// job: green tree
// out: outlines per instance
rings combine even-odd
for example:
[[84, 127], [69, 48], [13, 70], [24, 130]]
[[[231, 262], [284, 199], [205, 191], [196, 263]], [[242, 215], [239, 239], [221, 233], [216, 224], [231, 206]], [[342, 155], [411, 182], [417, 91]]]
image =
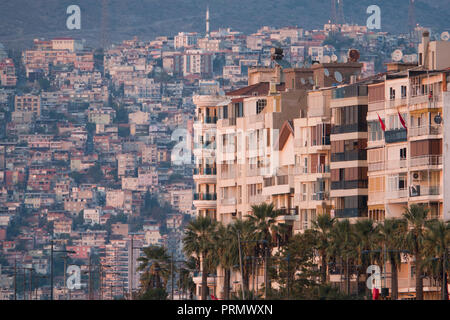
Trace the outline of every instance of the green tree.
[[449, 258], [448, 254], [450, 246], [450, 223], [444, 223], [443, 221], [433, 220], [432, 222], [428, 223], [424, 241], [425, 268], [439, 280], [441, 284], [441, 296], [447, 301], [448, 294], [447, 289], [448, 285], [447, 278], [448, 262]]
[[415, 268], [416, 266], [415, 275], [416, 281], [415, 285], [416, 289], [416, 300], [423, 300], [423, 261], [425, 234], [425, 227], [427, 216], [429, 209], [422, 205], [414, 204], [407, 208], [405, 208], [404, 217], [408, 223], [408, 228], [405, 235], [407, 247], [415, 259]]
[[216, 222], [211, 219], [212, 218], [199, 216], [196, 220], [190, 221], [186, 228], [185, 236], [183, 237], [184, 251], [189, 256], [195, 255], [200, 260], [201, 264], [202, 282], [201, 299], [206, 300], [208, 295], [207, 278], [208, 274], [210, 271], [211, 254], [214, 249], [214, 243], [212, 239], [216, 229]]
[[379, 247], [386, 249], [387, 257], [391, 267], [391, 300], [398, 300], [398, 269], [401, 264], [401, 251], [403, 247], [403, 239], [405, 233], [407, 229], [407, 225], [406, 220], [402, 219], [385, 219], [384, 222], [378, 225]]
[[318, 215], [316, 221], [313, 222], [313, 229], [317, 231], [317, 238], [316, 236], [317, 241], [315, 244], [321, 258], [321, 281], [324, 285], [327, 281], [327, 268], [328, 264], [327, 249], [330, 244], [330, 232], [332, 229], [335, 222], [335, 219], [331, 217], [329, 213]]
[[148, 296], [152, 294], [147, 291], [153, 289], [159, 289], [166, 288], [167, 282], [169, 278], [170, 274], [170, 267], [171, 263], [169, 255], [164, 247], [156, 246], [153, 245], [143, 249], [144, 256], [137, 259], [141, 263], [137, 269], [139, 271], [144, 271], [141, 276], [142, 296]]

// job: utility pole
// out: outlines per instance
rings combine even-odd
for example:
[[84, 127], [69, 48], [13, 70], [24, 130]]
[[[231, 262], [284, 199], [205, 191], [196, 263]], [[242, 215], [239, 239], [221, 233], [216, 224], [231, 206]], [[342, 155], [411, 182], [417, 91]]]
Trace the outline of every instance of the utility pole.
[[264, 273], [265, 291], [265, 300], [267, 300], [268, 288], [268, 247], [266, 244], [265, 249], [265, 253], [264, 270], [265, 268]]
[[50, 278], [51, 276], [50, 283], [51, 283], [50, 286], [51, 287], [50, 290], [51, 290], [50, 295], [50, 300], [53, 300], [53, 290], [54, 286], [53, 281], [53, 274], [54, 270], [53, 261], [54, 250], [53, 243], [53, 239], [50, 240], [51, 244], [51, 261], [50, 265], [51, 269], [50, 274], [51, 272]]
[[17, 300], [17, 257], [15, 257], [14, 270], [14, 300]]
[[240, 237], [240, 233], [239, 230], [237, 235], [238, 237], [239, 256], [240, 265], [241, 279], [241, 283], [242, 295], [244, 301], [245, 299], [244, 282], [243, 268], [242, 261], [242, 257]]
[[130, 274], [131, 274], [130, 278], [129, 297], [130, 300], [133, 300], [133, 288], [134, 268], [133, 252], [134, 250], [134, 235], [131, 235], [131, 254], [130, 252], [131, 258], [131, 270]]
[[174, 253], [172, 250], [171, 261], [171, 300], [174, 300]]
[[287, 298], [289, 301], [290, 295], [290, 253], [288, 253], [287, 260]]

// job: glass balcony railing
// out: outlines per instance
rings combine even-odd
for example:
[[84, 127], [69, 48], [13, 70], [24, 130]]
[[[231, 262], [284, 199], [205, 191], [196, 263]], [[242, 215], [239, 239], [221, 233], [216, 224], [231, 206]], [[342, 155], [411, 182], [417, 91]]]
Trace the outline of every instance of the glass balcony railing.
[[217, 171], [216, 168], [194, 168], [194, 175], [216, 175]]
[[217, 194], [215, 193], [194, 193], [194, 200], [212, 201], [218, 200], [217, 199]]
[[407, 140], [407, 130], [402, 128], [403, 129], [397, 129], [393, 130], [385, 131], [385, 142], [388, 143], [406, 142]]

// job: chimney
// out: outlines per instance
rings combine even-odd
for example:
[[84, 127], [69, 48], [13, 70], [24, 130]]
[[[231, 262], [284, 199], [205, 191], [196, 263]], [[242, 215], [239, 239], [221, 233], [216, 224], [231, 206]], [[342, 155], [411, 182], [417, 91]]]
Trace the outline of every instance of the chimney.
[[430, 35], [429, 31], [424, 31], [422, 37], [422, 50], [423, 50], [419, 55], [419, 64], [428, 68], [428, 51], [430, 39]]
[[269, 95], [272, 95], [277, 93], [276, 84], [276, 79], [274, 78], [272, 78], [270, 82]]

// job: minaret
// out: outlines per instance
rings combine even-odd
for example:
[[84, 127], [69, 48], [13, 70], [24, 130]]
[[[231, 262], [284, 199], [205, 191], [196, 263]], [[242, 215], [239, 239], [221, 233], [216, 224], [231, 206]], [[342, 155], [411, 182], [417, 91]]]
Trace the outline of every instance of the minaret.
[[209, 5], [207, 6], [206, 17], [206, 37], [210, 38], [209, 37], [209, 31], [210, 33], [209, 24]]

